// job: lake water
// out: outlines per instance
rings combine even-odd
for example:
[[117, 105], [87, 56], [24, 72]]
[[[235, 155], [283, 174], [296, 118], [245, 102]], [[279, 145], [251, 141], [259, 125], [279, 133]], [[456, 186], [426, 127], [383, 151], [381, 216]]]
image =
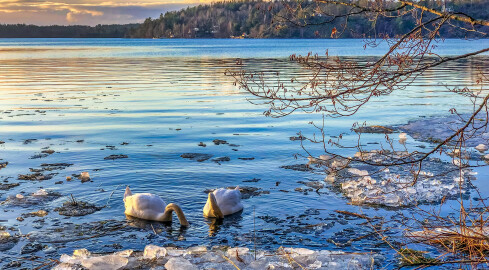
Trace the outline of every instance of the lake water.
[[[389, 257], [392, 251], [373, 237], [364, 239], [345, 247], [338, 247], [329, 239], [347, 240], [355, 234], [363, 220], [340, 218], [334, 210], [360, 212], [374, 216], [389, 216], [397, 214], [394, 210], [349, 204], [342, 194], [327, 186], [317, 192], [297, 192], [295, 188], [306, 188], [299, 181], [322, 181], [325, 175], [283, 169], [279, 166], [308, 162], [304, 157], [295, 158], [294, 154], [304, 154], [299, 142], [288, 139], [301, 131], [310, 136], [314, 131], [307, 122], [321, 119], [321, 115], [299, 113], [283, 118], [266, 118], [262, 113], [268, 107], [252, 104], [247, 100], [252, 96], [239, 90], [224, 71], [236, 68], [236, 58], [244, 58], [245, 67], [256, 69], [274, 69], [286, 76], [303, 72], [295, 65], [287, 61], [289, 54], [313, 52], [352, 57], [379, 56], [386, 50], [385, 45], [364, 51], [362, 40], [137, 40], [115, 39], [0, 39], [0, 142], [0, 162], [9, 161], [8, 166], [0, 170], [0, 180], [21, 185], [0, 192], [0, 201], [19, 193], [27, 195], [41, 188], [58, 192], [64, 196], [49, 202], [27, 207], [0, 205], [0, 225], [17, 230], [23, 234], [39, 231], [49, 237], [51, 229], [73, 224], [83, 227], [90, 223], [109, 220], [115, 224], [130, 224], [122, 230], [86, 239], [57, 243], [42, 238], [37, 240], [58, 249], [49, 255], [53, 258], [77, 248], [87, 248], [92, 251], [107, 252], [122, 248], [141, 249], [147, 244], [186, 246], [207, 245], [253, 246], [255, 241], [259, 249], [275, 249], [281, 246], [299, 246], [317, 249], [334, 249], [350, 251], [377, 251]], [[355, 115], [345, 119], [327, 119], [327, 136], [346, 133], [345, 140], [353, 142], [356, 137], [350, 130], [353, 123], [366, 121], [370, 124], [390, 125], [403, 124], [420, 116], [447, 115], [452, 107], [463, 113], [472, 110], [471, 101], [448, 91], [445, 86], [472, 85], [478, 71], [473, 67], [487, 61], [486, 56], [440, 66], [421, 77], [406, 89], [385, 97], [375, 98]], [[124, 213], [122, 198], [126, 184], [134, 191], [157, 193], [168, 203], [177, 203], [182, 207], [191, 225], [187, 230], [179, 230], [178, 221], [169, 226], [156, 223], [129, 222]], [[256, 187], [267, 193], [244, 200], [245, 209], [241, 214], [225, 220], [222, 225], [216, 226], [201, 216], [206, 199], [206, 189], [236, 185]], [[67, 200], [70, 193], [77, 199], [108, 207], [87, 216], [65, 218], [53, 210]], [[29, 168], [39, 168], [42, 163], [61, 163], [73, 163], [48, 181], [17, 181], [17, 175], [30, 173]], [[443, 55], [451, 55], [489, 47], [489, 40], [473, 41], [447, 40], [436, 50]], [[182, 153], [207, 153], [217, 157], [228, 156], [231, 161], [218, 163], [210, 160], [199, 162], [181, 158]], [[0, 254], [0, 259], [18, 255], [21, 248], [31, 240], [23, 237], [15, 247]], [[66, 176], [85, 171], [90, 172], [93, 182], [65, 181]], [[22, 223], [16, 219], [20, 214], [45, 209], [50, 213], [43, 218], [27, 217]], [[31, 158], [47, 147], [57, 152], [42, 158]], [[214, 145], [213, 139], [221, 139], [238, 146]], [[103, 158], [115, 154], [128, 155], [125, 159], [107, 160]], [[425, 144], [411, 140], [406, 144], [410, 150]], [[318, 146], [308, 146], [314, 154], [320, 154]], [[478, 179], [488, 175], [480, 168]], [[372, 135], [366, 139], [374, 141], [382, 137]], [[208, 147], [198, 147], [199, 142], [204, 142]], [[483, 192], [489, 192], [488, 188], [480, 187]], [[353, 154], [344, 149], [341, 154]], [[26, 139], [36, 139], [28, 144]]]

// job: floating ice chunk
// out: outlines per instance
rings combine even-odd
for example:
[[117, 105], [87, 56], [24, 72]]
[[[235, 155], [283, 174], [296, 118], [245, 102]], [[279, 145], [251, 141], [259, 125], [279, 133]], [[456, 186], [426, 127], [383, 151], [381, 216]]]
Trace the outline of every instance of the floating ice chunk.
[[233, 248], [229, 248], [226, 252], [226, 256], [236, 262], [237, 261], [244, 262], [245, 264], [249, 264], [250, 262], [254, 260], [254, 259], [253, 255], [249, 252], [249, 248], [241, 247], [237, 247]]
[[414, 194], [416, 193], [416, 189], [412, 187], [409, 187], [405, 189], [405, 192], [409, 194]]
[[462, 163], [460, 159], [453, 159], [452, 162], [455, 166], [459, 166], [463, 164]]
[[475, 149], [481, 152], [484, 152], [488, 150], [488, 146], [484, 144], [480, 144], [476, 146]]
[[319, 159], [323, 161], [327, 161], [333, 158], [331, 157], [333, 156], [327, 155], [321, 155], [320, 154]]
[[454, 182], [459, 183], [463, 183], [464, 182], [464, 178], [459, 176], [456, 176], [452, 179], [454, 179]]
[[75, 265], [73, 265], [69, 263], [62, 263], [52, 268], [51, 270], [76, 270], [80, 269], [80, 267]]
[[350, 168], [349, 167], [348, 172], [355, 175], [363, 176], [367, 176], [369, 175], [368, 171], [364, 170], [360, 170], [356, 168]]
[[73, 257], [82, 258], [86, 258], [90, 256], [92, 254], [86, 249], [78, 249], [73, 251]]
[[44, 189], [40, 189], [35, 192], [31, 194], [34, 196], [47, 196], [48, 194], [48, 192]]
[[172, 259], [171, 257], [165, 265], [165, 268], [168, 270], [198, 270], [197, 266], [194, 265], [189, 261], [188, 260], [181, 257], [173, 257]]
[[317, 252], [316, 251], [304, 248], [285, 248], [284, 251], [289, 254], [292, 258], [300, 264], [303, 265], [307, 265], [312, 263], [316, 261], [317, 256]]
[[311, 156], [308, 156], [307, 158], [309, 162], [310, 163], [315, 164], [313, 163], [317, 163], [320, 161], [316, 158]]
[[129, 261], [128, 258], [116, 255], [105, 255], [107, 256], [91, 257], [81, 260], [81, 264], [82, 266], [91, 270], [117, 270], [124, 269], [127, 265]]
[[199, 254], [207, 252], [207, 248], [204, 246], [194, 246], [196, 247], [191, 247], [187, 249], [187, 253], [190, 254]]
[[419, 175], [428, 176], [433, 176], [435, 175], [431, 172], [421, 171], [420, 170]]
[[117, 255], [123, 257], [130, 257], [133, 253], [134, 251], [131, 249], [127, 250], [120, 251], [115, 253], [114, 255]]
[[167, 253], [167, 255], [172, 257], [183, 256], [185, 253], [186, 255], [186, 250], [182, 249], [178, 249], [174, 247], [166, 247]]
[[441, 185], [441, 181], [436, 179], [432, 181], [431, 180], [431, 184], [436, 186]]
[[387, 194], [386, 196], [385, 194], [384, 200], [386, 205], [395, 206], [400, 205], [400, 197], [396, 195], [392, 194]]
[[80, 177], [80, 179], [83, 181], [81, 182], [90, 181], [91, 179], [89, 173], [90, 172], [81, 172]]
[[335, 176], [337, 176], [333, 173], [329, 173], [325, 179], [326, 182], [335, 182]]
[[143, 257], [146, 259], [156, 259], [161, 258], [166, 256], [167, 252], [166, 248], [157, 246], [155, 245], [147, 245], [144, 250]]
[[322, 264], [322, 262], [317, 260], [313, 263], [308, 265], [307, 268], [310, 269], [317, 269], [321, 268]]
[[238, 256], [247, 255], [249, 252], [249, 248], [241, 247], [234, 247], [236, 248], [232, 248], [228, 249], [226, 253], [228, 257], [237, 257], [237, 255], [238, 253]]
[[[201, 261], [213, 263], [222, 263], [226, 262], [226, 261], [222, 255], [223, 255], [223, 253], [219, 251], [215, 251], [217, 252], [210, 252], [206, 253], [200, 257]], [[198, 259], [197, 261], [193, 261], [193, 263], [198, 263]], [[236, 254], [234, 254], [234, 257], [236, 257]]]
[[9, 232], [5, 231], [0, 231], [0, 240], [6, 239], [12, 236], [11, 235]]

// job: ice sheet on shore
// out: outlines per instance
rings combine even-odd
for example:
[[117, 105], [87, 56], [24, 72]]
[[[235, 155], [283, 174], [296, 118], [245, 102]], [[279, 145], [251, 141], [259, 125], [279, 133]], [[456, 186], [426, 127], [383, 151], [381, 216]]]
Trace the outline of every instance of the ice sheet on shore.
[[[260, 269], [295, 269], [299, 268], [312, 269], [369, 269], [377, 265], [383, 260], [382, 256], [368, 253], [351, 253], [323, 250], [317, 251], [304, 248], [281, 248], [274, 252], [257, 251], [256, 254], [247, 248], [241, 247], [230, 248], [226, 247], [214, 247], [209, 250], [204, 247], [194, 247], [187, 249], [181, 249], [170, 247], [165, 248], [152, 245], [146, 248], [144, 252], [123, 251], [110, 254], [92, 254], [85, 249], [75, 250], [71, 256], [63, 254], [60, 259], [60, 264], [52, 269], [58, 270], [63, 269], [79, 269], [83, 267], [90, 270], [103, 269], [111, 270], [130, 269], [177, 269], [181, 270], [206, 269], [220, 269], [224, 270], [237, 268], [251, 270]], [[146, 250], [158, 250], [159, 257], [148, 256]], [[172, 252], [159, 252], [168, 249]]]

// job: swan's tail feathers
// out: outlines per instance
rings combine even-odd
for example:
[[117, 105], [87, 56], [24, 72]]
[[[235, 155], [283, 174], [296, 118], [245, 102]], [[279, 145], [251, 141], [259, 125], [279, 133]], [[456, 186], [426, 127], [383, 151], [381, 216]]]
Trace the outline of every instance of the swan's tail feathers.
[[127, 186], [125, 191], [124, 198], [124, 202], [126, 198], [126, 197], [131, 196], [132, 196], [132, 193], [129, 187], [130, 186]]
[[221, 210], [218, 205], [217, 200], [213, 192], [210, 192], [208, 196], [208, 199], [210, 203], [211, 212], [209, 216], [210, 217], [220, 218], [224, 218], [224, 216]]

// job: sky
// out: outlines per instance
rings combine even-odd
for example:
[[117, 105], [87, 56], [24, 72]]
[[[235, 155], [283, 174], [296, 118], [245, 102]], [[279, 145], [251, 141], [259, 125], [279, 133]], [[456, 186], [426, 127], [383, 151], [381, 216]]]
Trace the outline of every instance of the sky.
[[207, 0], [110, 0], [106, 1], [102, 0], [0, 0], [0, 24], [24, 23], [28, 24], [45, 25], [71, 25], [78, 24], [85, 25], [131, 23], [142, 22], [145, 18], [152, 17], [154, 18], [167, 11], [180, 9]]

